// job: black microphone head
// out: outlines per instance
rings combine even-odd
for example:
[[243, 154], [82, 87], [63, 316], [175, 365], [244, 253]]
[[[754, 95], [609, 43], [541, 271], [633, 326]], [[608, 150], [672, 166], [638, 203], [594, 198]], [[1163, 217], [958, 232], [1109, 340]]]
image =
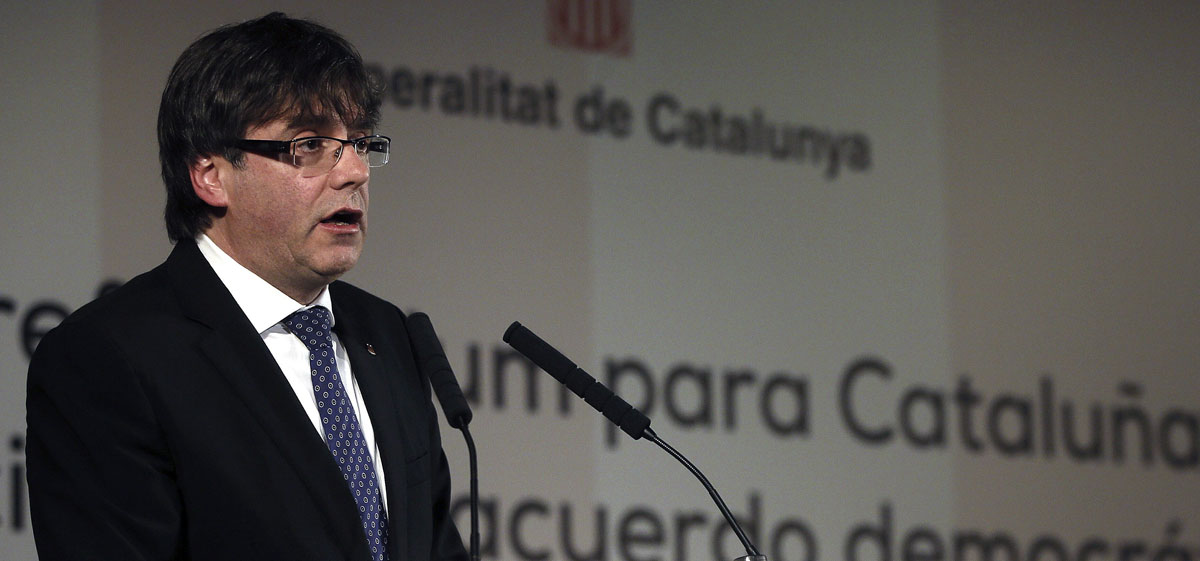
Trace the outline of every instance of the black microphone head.
[[650, 424], [649, 418], [626, 402], [588, 374], [555, 348], [518, 322], [513, 322], [503, 335], [503, 340], [592, 406], [634, 439], [639, 439], [644, 435]]
[[511, 338], [516, 331], [520, 329], [524, 329], [519, 321], [514, 321], [506, 330], [503, 335], [502, 340], [506, 343], [511, 343]]
[[425, 313], [417, 312], [408, 316], [406, 323], [409, 333], [410, 343], [420, 370], [426, 375], [447, 419], [449, 425], [453, 428], [461, 428], [470, 422], [472, 415], [469, 405], [453, 373], [440, 342], [429, 318]]
[[577, 368], [576, 364], [571, 361], [563, 354], [518, 322], [514, 322], [505, 332], [503, 340], [561, 383], [566, 384], [570, 376]]

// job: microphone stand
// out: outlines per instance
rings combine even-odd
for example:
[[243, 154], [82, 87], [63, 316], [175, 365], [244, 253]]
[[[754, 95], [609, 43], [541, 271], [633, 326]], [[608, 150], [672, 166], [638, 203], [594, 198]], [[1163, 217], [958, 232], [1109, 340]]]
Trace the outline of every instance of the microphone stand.
[[716, 490], [702, 473], [680, 453], [661, 439], [650, 427], [650, 419], [581, 369], [560, 352], [518, 322], [513, 322], [505, 332], [503, 340], [553, 377], [636, 440], [644, 437], [654, 442], [679, 461], [694, 475], [699, 479], [716, 503], [726, 521], [735, 532], [747, 552], [746, 556], [739, 557], [734, 561], [767, 561], [767, 557], [761, 554], [747, 537]]
[[691, 463], [688, 459], [659, 437], [650, 427], [646, 427], [643, 436], [656, 444], [680, 462], [694, 475], [698, 478], [715, 502], [729, 525], [733, 530], [747, 552], [746, 556], [738, 557], [734, 561], [768, 561], [766, 556], [761, 554], [748, 538], [717, 491], [695, 465]]
[[468, 449], [469, 456], [470, 484], [470, 510], [471, 528], [469, 548], [471, 561], [479, 561], [480, 555], [479, 510], [478, 473], [476, 447], [468, 429], [468, 423], [464, 422], [461, 427]]
[[409, 340], [420, 371], [429, 378], [430, 387], [440, 403], [449, 427], [462, 430], [468, 449], [470, 469], [470, 507], [471, 529], [469, 553], [471, 561], [479, 561], [480, 555], [478, 472], [476, 446], [467, 427], [473, 415], [455, 377], [431, 322], [426, 314], [418, 312], [409, 316], [406, 324], [409, 330]]

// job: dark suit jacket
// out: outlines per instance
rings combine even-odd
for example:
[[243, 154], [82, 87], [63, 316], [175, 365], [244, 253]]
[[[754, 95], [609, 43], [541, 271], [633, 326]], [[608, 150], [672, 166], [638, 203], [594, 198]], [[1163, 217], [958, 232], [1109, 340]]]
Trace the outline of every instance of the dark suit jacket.
[[[85, 306], [44, 337], [31, 361], [28, 384], [28, 477], [33, 526], [40, 559], [165, 560], [369, 560], [368, 549], [357, 510], [339, 470], [264, 343], [192, 241], [179, 242], [165, 263], [103, 298]], [[404, 315], [395, 307], [346, 283], [331, 284], [337, 332], [348, 353], [373, 422], [386, 476], [391, 560], [467, 559], [461, 539], [448, 514], [450, 483], [427, 380], [417, 371], [407, 338]]]

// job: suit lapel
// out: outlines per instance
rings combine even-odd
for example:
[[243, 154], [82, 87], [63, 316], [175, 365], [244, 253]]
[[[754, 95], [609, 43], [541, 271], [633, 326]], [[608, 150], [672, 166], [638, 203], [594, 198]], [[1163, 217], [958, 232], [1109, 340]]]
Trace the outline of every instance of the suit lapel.
[[184, 311], [192, 319], [210, 328], [210, 333], [200, 344], [201, 352], [207, 357], [274, 443], [276, 452], [288, 461], [305, 485], [348, 558], [366, 546], [353, 498], [345, 491], [343, 477], [322, 439], [316, 432], [270, 352], [226, 288], [191, 241], [180, 241], [168, 259], [167, 266], [173, 288]]
[[333, 302], [336, 321], [335, 330], [350, 359], [354, 375], [362, 390], [363, 401], [370, 415], [385, 474], [388, 504], [389, 532], [389, 551], [391, 559], [401, 559], [407, 548], [407, 486], [404, 424], [399, 415], [403, 399], [394, 380], [399, 374], [403, 357], [388, 356], [388, 349], [394, 348], [381, 337], [402, 337], [402, 333], [382, 333], [367, 321], [368, 312], [357, 307], [358, 303], [347, 292], [334, 291]]

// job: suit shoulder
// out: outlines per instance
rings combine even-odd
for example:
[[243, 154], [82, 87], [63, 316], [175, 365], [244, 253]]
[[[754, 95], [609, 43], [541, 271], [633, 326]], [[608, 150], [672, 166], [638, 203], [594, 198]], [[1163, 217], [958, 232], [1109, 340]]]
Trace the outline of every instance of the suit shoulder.
[[173, 307], [174, 298], [171, 297], [171, 290], [165, 281], [165, 276], [161, 266], [137, 276], [109, 292], [86, 304], [68, 316], [62, 323], [63, 325], [86, 324], [105, 324], [120, 323], [149, 314], [159, 314]]
[[134, 343], [148, 331], [152, 330], [150, 318], [163, 315], [171, 305], [163, 294], [170, 291], [163, 284], [160, 271], [155, 269], [134, 278], [117, 288], [82, 306], [41, 337], [32, 355], [29, 367], [29, 382], [32, 386], [37, 380], [53, 385], [49, 380], [62, 378], [76, 380], [86, 370], [95, 369], [102, 361], [111, 361], [124, 356], [122, 349]]

